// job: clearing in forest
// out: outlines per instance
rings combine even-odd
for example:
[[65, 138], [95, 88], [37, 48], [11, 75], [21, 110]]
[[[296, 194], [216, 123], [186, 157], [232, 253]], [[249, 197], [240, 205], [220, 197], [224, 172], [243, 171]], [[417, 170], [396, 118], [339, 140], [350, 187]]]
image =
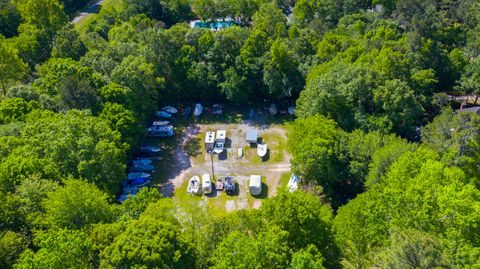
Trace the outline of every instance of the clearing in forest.
[[[208, 111], [197, 119], [187, 118], [180, 116], [174, 122], [176, 130], [176, 138], [166, 139], [151, 139], [146, 142], [163, 147], [162, 160], [157, 163], [158, 172], [154, 177], [157, 186], [164, 196], [173, 197], [177, 202], [196, 201], [209, 204], [220, 213], [247, 208], [257, 208], [261, 206], [262, 199], [275, 195], [279, 188], [285, 188], [290, 175], [290, 156], [287, 151], [286, 146], [287, 141], [285, 124], [293, 118], [286, 115], [270, 116], [265, 109], [257, 109], [253, 117], [248, 116], [248, 112], [227, 111], [223, 116], [208, 115]], [[228, 195], [223, 191], [216, 191], [214, 185], [212, 194], [199, 196], [192, 196], [186, 192], [188, 181], [194, 175], [201, 177], [202, 174], [213, 174], [212, 181], [215, 186], [215, 180], [227, 176], [234, 176], [236, 180], [236, 192], [232, 195]], [[206, 152], [204, 140], [206, 131], [216, 131], [219, 130], [227, 130], [225, 149], [221, 154], [210, 155]], [[263, 159], [257, 155], [257, 149], [246, 142], [246, 133], [250, 130], [256, 130], [260, 141], [268, 144], [268, 153]], [[259, 196], [253, 197], [248, 192], [248, 184], [250, 175], [262, 175], [262, 192]], [[243, 157], [239, 158], [237, 152], [240, 147], [243, 151]]]

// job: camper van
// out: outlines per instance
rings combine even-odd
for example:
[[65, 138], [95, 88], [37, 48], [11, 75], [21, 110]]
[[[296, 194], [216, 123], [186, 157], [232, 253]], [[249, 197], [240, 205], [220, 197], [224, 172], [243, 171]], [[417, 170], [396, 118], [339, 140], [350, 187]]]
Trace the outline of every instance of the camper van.
[[174, 135], [174, 131], [173, 126], [169, 125], [161, 126], [155, 125], [148, 128], [148, 136], [157, 137], [171, 137]]
[[210, 194], [212, 191], [212, 186], [210, 176], [209, 174], [205, 174], [203, 175], [202, 176], [202, 190], [204, 194]]
[[214, 148], [214, 152], [217, 154], [221, 154], [223, 152], [226, 139], [226, 130], [218, 130], [216, 133], [216, 140]]

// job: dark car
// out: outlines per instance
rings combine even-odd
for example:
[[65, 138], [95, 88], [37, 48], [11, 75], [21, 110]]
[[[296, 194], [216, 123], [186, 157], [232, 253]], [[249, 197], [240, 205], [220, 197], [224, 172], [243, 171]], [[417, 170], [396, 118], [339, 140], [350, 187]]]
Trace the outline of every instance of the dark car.
[[224, 178], [224, 190], [227, 194], [232, 195], [235, 193], [235, 177], [229, 176]]

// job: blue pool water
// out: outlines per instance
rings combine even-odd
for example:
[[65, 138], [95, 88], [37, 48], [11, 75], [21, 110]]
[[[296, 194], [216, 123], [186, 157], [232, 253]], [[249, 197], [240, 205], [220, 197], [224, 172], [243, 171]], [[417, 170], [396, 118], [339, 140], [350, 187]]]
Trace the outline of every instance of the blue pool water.
[[235, 22], [195, 22], [194, 24], [194, 28], [205, 28], [213, 30], [216, 30], [228, 28], [234, 26], [238, 24]]

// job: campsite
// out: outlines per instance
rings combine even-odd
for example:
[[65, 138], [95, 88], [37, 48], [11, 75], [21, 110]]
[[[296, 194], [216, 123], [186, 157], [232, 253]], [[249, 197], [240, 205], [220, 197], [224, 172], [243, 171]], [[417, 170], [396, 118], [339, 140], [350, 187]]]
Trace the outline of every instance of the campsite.
[[[161, 160], [154, 162], [156, 173], [152, 175], [152, 186], [156, 186], [165, 197], [172, 197], [179, 203], [191, 200], [198, 201], [198, 203], [212, 206], [221, 215], [238, 209], [259, 208], [263, 199], [275, 196], [279, 188], [287, 189], [286, 185], [291, 173], [290, 161], [291, 157], [286, 148], [286, 124], [292, 120], [293, 116], [289, 114], [272, 116], [267, 108], [258, 105], [253, 108], [256, 112], [254, 117], [249, 114], [253, 107], [239, 107], [229, 108], [225, 106], [221, 115], [214, 114], [212, 110], [204, 111], [200, 116], [190, 115], [184, 115], [185, 108], [180, 111], [178, 116], [167, 124], [174, 124], [175, 136], [163, 138], [147, 137], [145, 143], [162, 148]], [[189, 195], [187, 191], [189, 180], [197, 175], [200, 179], [203, 174], [209, 174], [212, 178], [212, 184], [215, 185], [216, 181], [231, 176], [235, 178], [236, 191], [231, 195], [213, 188], [212, 193], [205, 195]], [[249, 192], [249, 186], [250, 176], [256, 174], [261, 175], [262, 181], [262, 193], [252, 196]], [[266, 156], [260, 157], [257, 153], [257, 146], [266, 142], [269, 146]], [[220, 141], [224, 145], [224, 149], [219, 153], [214, 152], [215, 144]], [[238, 154], [240, 148], [242, 152], [241, 158]], [[219, 130], [222, 137], [216, 136]], [[254, 134], [254, 139], [248, 136]]]
[[137, 269], [247, 269], [480, 268], [480, 0], [0, 0], [0, 269], [130, 268]]

